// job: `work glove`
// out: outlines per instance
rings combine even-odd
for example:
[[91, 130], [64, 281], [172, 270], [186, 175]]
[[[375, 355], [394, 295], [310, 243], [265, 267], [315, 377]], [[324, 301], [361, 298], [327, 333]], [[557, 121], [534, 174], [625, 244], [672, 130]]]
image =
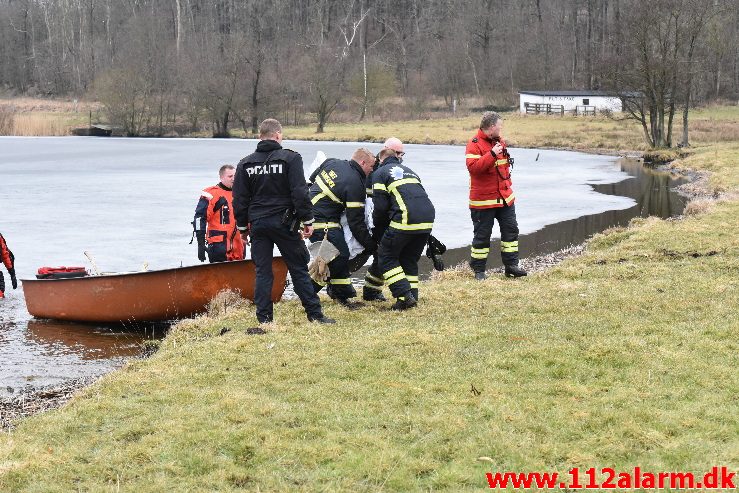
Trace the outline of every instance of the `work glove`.
[[206, 252], [205, 237], [204, 233], [196, 232], [198, 247], [198, 259], [203, 263], [206, 259]]
[[309, 265], [309, 276], [315, 281], [320, 284], [324, 284], [330, 275], [328, 264], [339, 255], [339, 251], [328, 239], [324, 238], [324, 240], [311, 244], [308, 249], [313, 259]]
[[10, 268], [12, 269], [9, 269], [9, 272], [11, 280], [11, 284], [13, 289], [17, 289], [18, 284], [14, 268]]
[[329, 270], [328, 265], [325, 259], [321, 257], [317, 257], [310, 263], [309, 268], [309, 274], [312, 279], [318, 283], [321, 284], [325, 283], [329, 276]]

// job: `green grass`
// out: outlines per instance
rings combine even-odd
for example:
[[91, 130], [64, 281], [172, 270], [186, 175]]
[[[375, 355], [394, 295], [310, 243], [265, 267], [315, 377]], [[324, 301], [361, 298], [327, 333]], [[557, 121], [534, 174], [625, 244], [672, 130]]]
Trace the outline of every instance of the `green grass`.
[[[726, 197], [681, 220], [641, 219], [594, 237], [585, 254], [538, 275], [512, 281], [496, 275], [480, 285], [464, 270], [452, 270], [421, 286], [421, 305], [411, 313], [397, 314], [373, 306], [353, 313], [326, 301], [326, 312], [340, 321], [335, 327], [308, 324], [298, 302], [278, 304], [276, 321], [265, 336], [247, 336], [242, 329], [257, 324], [250, 306], [178, 324], [152, 359], [131, 363], [85, 391], [64, 408], [21, 421], [16, 431], [0, 437], [0, 491], [400, 491], [480, 491], [486, 487], [485, 472], [555, 470], [563, 472], [575, 466], [629, 470], [637, 465], [648, 471], [705, 471], [716, 465], [739, 469], [739, 320], [737, 316], [739, 277], [739, 143], [699, 144], [677, 164], [712, 171], [711, 186]], [[519, 133], [548, 139], [549, 120], [521, 118], [519, 125], [538, 128]], [[223, 326], [234, 330], [218, 337]]]

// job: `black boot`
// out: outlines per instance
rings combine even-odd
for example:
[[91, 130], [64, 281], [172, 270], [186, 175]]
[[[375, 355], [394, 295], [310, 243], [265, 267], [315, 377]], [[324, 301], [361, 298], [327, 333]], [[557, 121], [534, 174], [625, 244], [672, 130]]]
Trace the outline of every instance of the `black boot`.
[[381, 290], [369, 289], [363, 289], [363, 301], [378, 301], [382, 302], [387, 301], [386, 297], [383, 294]]
[[519, 267], [518, 265], [514, 265], [508, 266], [509, 265], [505, 266], [505, 273], [506, 277], [520, 277], [527, 276], [527, 272]]
[[487, 275], [484, 271], [477, 271], [479, 272], [475, 272], [474, 275], [476, 280], [481, 281], [486, 280], [488, 276]]
[[326, 292], [329, 297], [329, 298], [334, 300], [336, 299], [336, 295], [334, 294], [333, 289], [331, 284], [328, 284], [326, 287]]
[[348, 299], [338, 298], [338, 297], [334, 300], [339, 304], [341, 305], [345, 308], [349, 310], [355, 310], [360, 309], [363, 305], [363, 303], [359, 302], [353, 302]]
[[417, 301], [413, 295], [409, 291], [403, 297], [398, 298], [391, 308], [392, 310], [401, 311], [407, 310], [413, 308], [417, 305]]
[[329, 318], [322, 314], [320, 316], [314, 317], [308, 317], [309, 322], [315, 322], [321, 324], [334, 324], [337, 322], [333, 319]]

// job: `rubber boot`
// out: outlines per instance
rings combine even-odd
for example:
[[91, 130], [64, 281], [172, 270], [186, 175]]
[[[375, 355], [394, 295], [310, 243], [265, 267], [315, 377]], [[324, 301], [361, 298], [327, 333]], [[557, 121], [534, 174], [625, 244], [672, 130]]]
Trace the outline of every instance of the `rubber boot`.
[[527, 272], [519, 267], [518, 265], [514, 265], [512, 266], [505, 266], [505, 276], [508, 277], [520, 277], [527, 276]]
[[417, 305], [417, 301], [411, 292], [407, 292], [404, 296], [398, 298], [391, 308], [392, 310], [401, 311], [407, 310], [413, 308]]

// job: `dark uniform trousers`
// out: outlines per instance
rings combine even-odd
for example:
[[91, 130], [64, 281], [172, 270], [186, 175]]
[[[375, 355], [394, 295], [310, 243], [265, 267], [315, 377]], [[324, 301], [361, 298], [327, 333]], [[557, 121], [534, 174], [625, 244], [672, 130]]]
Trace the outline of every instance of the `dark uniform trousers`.
[[209, 263], [224, 262], [227, 260], [226, 241], [214, 243], [207, 245], [206, 251], [208, 255]]
[[299, 233], [292, 231], [281, 222], [281, 216], [275, 215], [252, 220], [250, 232], [252, 259], [255, 263], [256, 273], [255, 302], [257, 309], [257, 318], [260, 323], [273, 321], [273, 305], [271, 299], [271, 293], [274, 279], [272, 270], [273, 248], [277, 246], [288, 268], [292, 281], [294, 289], [307, 313], [310, 318], [320, 318], [322, 314], [320, 302], [314, 290], [307, 266], [309, 259], [309, 254]]
[[363, 292], [366, 295], [375, 295], [379, 292], [381, 292], [384, 285], [384, 279], [379, 264], [379, 256], [377, 253], [373, 255], [372, 264], [368, 267], [365, 276], [365, 282]]
[[[349, 260], [350, 254], [348, 246], [345, 239], [343, 229], [334, 227], [327, 230], [314, 230], [313, 234], [310, 238], [311, 243], [315, 243], [323, 240], [325, 235], [328, 234], [328, 241], [334, 245], [339, 251], [339, 255], [328, 264], [330, 275], [328, 281], [331, 297], [343, 300], [347, 300], [356, 296], [356, 291], [351, 283], [350, 278]], [[317, 294], [326, 284], [320, 284], [313, 280], [314, 290]]]
[[417, 300], [418, 298], [418, 272], [418, 262], [427, 243], [430, 233], [409, 233], [397, 230], [391, 227], [386, 230], [379, 245], [379, 268], [385, 281], [395, 298], [402, 298], [410, 291]]
[[482, 272], [486, 270], [487, 259], [490, 252], [490, 242], [494, 221], [498, 221], [501, 234], [501, 256], [503, 264], [507, 266], [518, 266], [518, 239], [519, 231], [515, 211], [515, 204], [495, 208], [483, 209], [470, 209], [474, 228], [474, 235], [472, 244], [470, 265], [475, 272]]

